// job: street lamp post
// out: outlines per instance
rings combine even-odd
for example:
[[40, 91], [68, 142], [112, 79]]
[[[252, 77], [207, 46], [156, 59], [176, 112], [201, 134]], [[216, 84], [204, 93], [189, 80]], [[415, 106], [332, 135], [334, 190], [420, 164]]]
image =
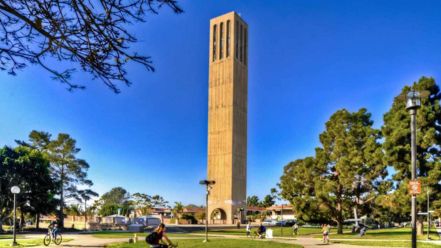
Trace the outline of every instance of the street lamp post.
[[[420, 93], [416, 91], [410, 91], [407, 96], [406, 108], [409, 112], [411, 119], [411, 178], [412, 181], [416, 179], [416, 119], [417, 109], [421, 107]], [[417, 248], [416, 225], [416, 195], [412, 194], [411, 206], [411, 210], [412, 240], [412, 248]]]
[[283, 219], [284, 219], [283, 216], [283, 208], [284, 206], [282, 202], [281, 207], [281, 237], [283, 237], [283, 224], [284, 226]]
[[429, 195], [430, 197], [430, 192], [431, 191], [427, 190], [427, 219], [428, 225], [427, 236], [427, 240], [430, 240], [430, 226], [431, 222], [430, 213], [430, 200]]
[[20, 188], [18, 186], [15, 186], [11, 187], [11, 193], [13, 194], [14, 198], [13, 206], [14, 210], [13, 217], [13, 244], [12, 242], [11, 246], [16, 246], [19, 244], [16, 241], [16, 195], [20, 193]]
[[214, 180], [201, 180], [199, 183], [206, 186], [206, 210], [205, 233], [205, 240], [202, 242], [208, 242], [208, 222], [209, 218], [208, 203], [208, 198], [213, 184], [214, 186], [215, 182]]
[[84, 208], [85, 218], [84, 222], [85, 220], [84, 225], [85, 223], [84, 227], [84, 230], [87, 230], [87, 201], [88, 200], [84, 199]]

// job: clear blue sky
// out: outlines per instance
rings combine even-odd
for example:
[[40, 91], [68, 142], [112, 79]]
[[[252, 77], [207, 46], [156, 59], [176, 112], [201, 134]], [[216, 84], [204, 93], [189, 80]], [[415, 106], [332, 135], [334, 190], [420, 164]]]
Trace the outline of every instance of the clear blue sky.
[[164, 195], [170, 202], [203, 203], [203, 191], [197, 182], [206, 176], [209, 19], [233, 10], [237, 11], [249, 23], [249, 79], [248, 194], [265, 195], [278, 181], [284, 165], [292, 160], [313, 154], [325, 122], [339, 108], [354, 110], [365, 106], [372, 113], [377, 127], [381, 126], [383, 113], [391, 106], [393, 98], [405, 84], [409, 84], [425, 74], [441, 81], [441, 28], [440, 1], [244, 1], [219, 1], [193, 0], [180, 3], [186, 12], [177, 16], [166, 10], [159, 15], [149, 17], [147, 23], [139, 23], [130, 28], [140, 40], [134, 49], [153, 57], [157, 72], [151, 73], [136, 65], [129, 67], [129, 76], [134, 85], [129, 88], [122, 86], [122, 94], [115, 95], [98, 81], [91, 81], [88, 75], [77, 74], [75, 79], [88, 85], [88, 90], [69, 93], [59, 83], [52, 81], [47, 73], [36, 67], [29, 67], [15, 77], [0, 73], [0, 145], [13, 145], [15, 139], [26, 139], [29, 132], [34, 129], [52, 133], [67, 132], [77, 139], [78, 145], [82, 150], [79, 156], [91, 164], [89, 175], [95, 184], [94, 189], [102, 194], [114, 186], [122, 186], [130, 191]]

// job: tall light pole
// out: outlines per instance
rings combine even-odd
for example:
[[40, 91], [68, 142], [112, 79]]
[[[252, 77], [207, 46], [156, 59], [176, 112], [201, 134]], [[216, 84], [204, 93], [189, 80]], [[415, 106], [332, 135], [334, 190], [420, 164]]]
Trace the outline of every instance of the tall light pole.
[[[421, 105], [420, 93], [413, 90], [408, 93], [407, 97], [406, 108], [410, 112], [411, 122], [410, 124], [411, 128], [411, 180], [414, 181], [416, 180], [416, 118], [417, 110]], [[412, 248], [417, 248], [416, 225], [416, 195], [412, 193], [411, 205], [411, 209], [412, 241]]]
[[11, 187], [11, 193], [13, 194], [14, 198], [13, 206], [14, 210], [13, 217], [13, 244], [12, 242], [11, 246], [18, 246], [18, 243], [16, 241], [16, 195], [20, 193], [20, 188], [18, 186], [15, 186]]
[[430, 212], [430, 190], [427, 190], [427, 219], [428, 225], [427, 236], [427, 240], [430, 240], [430, 227], [431, 223]]
[[213, 180], [202, 180], [198, 183], [206, 186], [206, 209], [205, 234], [205, 240], [202, 242], [208, 242], [208, 225], [209, 215], [208, 204], [208, 200], [211, 188], [213, 187], [211, 186], [215, 184], [215, 181]]
[[283, 225], [284, 227], [283, 219], [284, 221], [283, 214], [283, 208], [284, 206], [282, 202], [281, 207], [281, 237], [283, 237]]
[[84, 199], [84, 210], [85, 216], [85, 220], [84, 224], [85, 222], [84, 230], [87, 230], [87, 201], [88, 200]]

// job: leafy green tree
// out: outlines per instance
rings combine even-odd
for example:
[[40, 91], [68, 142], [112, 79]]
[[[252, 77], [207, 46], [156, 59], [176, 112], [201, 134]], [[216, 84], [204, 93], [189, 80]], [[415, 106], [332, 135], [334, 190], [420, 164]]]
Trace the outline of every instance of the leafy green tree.
[[55, 198], [59, 187], [58, 183], [52, 179], [50, 171], [50, 163], [42, 153], [37, 150], [19, 146], [15, 150], [19, 156], [19, 162], [22, 166], [20, 171], [21, 177], [24, 182], [22, 184], [23, 190], [20, 196], [22, 202], [20, 206], [21, 212], [35, 216], [36, 222], [36, 228], [39, 229], [40, 215], [47, 215], [56, 211], [56, 208], [59, 204], [59, 200]]
[[265, 208], [273, 206], [275, 203], [275, 197], [273, 195], [269, 194], [268, 195], [267, 194], [259, 204], [260, 206]]
[[121, 205], [123, 204], [130, 199], [130, 194], [124, 188], [120, 187], [114, 187], [116, 188], [112, 188], [109, 192], [105, 193], [101, 196], [101, 200], [103, 201], [103, 205]]
[[172, 212], [174, 216], [178, 221], [179, 223], [179, 220], [182, 216], [184, 208], [184, 205], [180, 202], [175, 202], [175, 206], [173, 207]]
[[[384, 144], [385, 156], [387, 164], [394, 167], [396, 174], [393, 175], [393, 179], [397, 182], [397, 186], [392, 194], [389, 198], [390, 206], [389, 210], [397, 218], [402, 217], [407, 220], [410, 212], [410, 196], [407, 189], [408, 182], [411, 177], [410, 162], [410, 116], [406, 108], [406, 94], [413, 89], [422, 92], [421, 107], [417, 113], [417, 177], [419, 177], [422, 183], [424, 191], [430, 190], [430, 197], [435, 205], [441, 204], [441, 187], [439, 183], [441, 180], [441, 108], [440, 104], [441, 96], [439, 87], [433, 78], [421, 77], [418, 82], [414, 82], [412, 86], [405, 86], [399, 95], [395, 98], [391, 108], [384, 116], [384, 124], [382, 128], [382, 132], [384, 136]], [[417, 197], [418, 205], [426, 210], [426, 196], [423, 194]]]
[[151, 213], [151, 209], [153, 205], [152, 201], [152, 197], [146, 194], [142, 193], [136, 193], [132, 195], [132, 197], [135, 207], [135, 209], [140, 210], [142, 215], [147, 215]]
[[252, 196], [248, 196], [247, 199], [247, 206], [259, 206], [260, 201], [258, 197], [259, 196], [253, 195]]
[[153, 195], [151, 198], [152, 203], [152, 207], [159, 208], [163, 208], [168, 207], [168, 204], [169, 202], [165, 200], [162, 196], [158, 195]]
[[81, 207], [79, 204], [72, 204], [68, 206], [66, 206], [64, 210], [66, 215], [72, 216], [74, 219], [74, 221], [76, 217], [81, 215], [82, 214]]
[[296, 161], [286, 166], [280, 184], [284, 198], [289, 200], [297, 209], [298, 215], [305, 219], [311, 219], [311, 208], [321, 213], [315, 219], [328, 218], [338, 224], [338, 233], [343, 233], [343, 221], [352, 215], [353, 209], [364, 211], [371, 211], [369, 207], [378, 195], [378, 188], [384, 186], [384, 179], [387, 175], [386, 168], [382, 159], [383, 155], [379, 141], [381, 137], [379, 130], [374, 129], [370, 114], [365, 109], [361, 109], [357, 112], [351, 113], [344, 109], [334, 113], [326, 124], [326, 129], [320, 136], [321, 147], [316, 149], [316, 157]]
[[[77, 70], [81, 70], [100, 80], [115, 92], [119, 92], [116, 83], [130, 84], [126, 74], [127, 63], [133, 62], [143, 65], [147, 70], [154, 71], [150, 57], [139, 55], [130, 48], [137, 40], [127, 26], [135, 22], [145, 21], [146, 14], [157, 13], [161, 7], [168, 7], [177, 14], [183, 12], [175, 0], [138, 0], [106, 1], [81, 1], [47, 0], [30, 1], [2, 0], [0, 4], [0, 39], [5, 46], [0, 47], [0, 70], [6, 70], [9, 74], [13, 75], [30, 64], [36, 65], [53, 75], [53, 78], [66, 85], [69, 90], [85, 87], [71, 82], [71, 74]], [[64, 69], [57, 63], [49, 63], [54, 60], [67, 62], [68, 67]]]
[[10, 188], [15, 185], [21, 187], [21, 192], [17, 197], [17, 205], [22, 215], [29, 214], [36, 215], [47, 214], [54, 210], [56, 205], [54, 198], [56, 190], [56, 186], [52, 180], [49, 170], [49, 162], [44, 158], [42, 154], [38, 152], [25, 147], [19, 147], [15, 149], [5, 147], [0, 150], [0, 230], [4, 220], [8, 217], [12, 210], [12, 196], [10, 192]]
[[196, 219], [199, 220], [205, 220], [206, 216], [206, 212], [204, 208], [204, 211], [198, 212], [195, 214]]
[[91, 187], [93, 183], [87, 179], [87, 171], [90, 165], [83, 159], [76, 158], [81, 149], [76, 146], [76, 140], [71, 137], [67, 134], [59, 133], [56, 139], [51, 139], [51, 134], [45, 132], [33, 130], [29, 136], [29, 142], [17, 141], [18, 144], [32, 148], [44, 153], [47, 159], [50, 161], [52, 178], [59, 184], [60, 207], [59, 210], [58, 215], [60, 227], [64, 227], [64, 206], [65, 198], [70, 198], [74, 197], [77, 191], [77, 186], [81, 184]]
[[100, 207], [99, 214], [103, 216], [106, 216], [115, 214], [120, 210], [121, 215], [128, 215], [128, 213], [131, 207], [130, 199], [130, 195], [124, 188], [120, 187], [116, 187], [114, 188], [113, 188], [108, 192], [102, 195], [100, 199]]
[[321, 180], [321, 173], [314, 158], [312, 157], [306, 157], [306, 158], [293, 161], [284, 167], [284, 171], [278, 186], [281, 190], [281, 196], [290, 202], [296, 215], [296, 218], [305, 222], [312, 223], [323, 223], [328, 221], [327, 210], [320, 202], [316, 195], [316, 186], [317, 180]]
[[87, 223], [87, 219], [89, 211], [88, 212], [87, 206], [87, 202], [91, 200], [94, 197], [98, 197], [99, 195], [99, 194], [90, 189], [83, 189], [81, 190], [77, 190], [79, 191], [75, 192], [75, 196], [74, 196], [77, 201], [83, 204], [84, 210], [83, 208], [83, 212], [85, 219], [85, 223]]
[[[88, 186], [92, 186], [92, 182], [87, 179], [87, 171], [90, 165], [83, 159], [76, 158], [76, 155], [80, 152], [80, 148], [76, 148], [76, 140], [70, 137], [70, 135], [62, 133], [58, 135], [57, 139], [50, 142], [49, 146], [50, 156], [52, 160], [53, 174], [58, 182], [59, 181], [61, 185], [60, 190], [60, 213], [63, 213], [65, 194], [74, 194], [77, 190], [76, 186], [79, 184], [84, 184]], [[60, 220], [60, 226], [64, 228], [64, 216], [59, 216]]]
[[10, 193], [10, 189], [13, 185], [13, 184], [17, 183], [17, 174], [15, 170], [16, 169], [15, 164], [16, 152], [15, 154], [14, 150], [8, 147], [3, 147], [0, 151], [0, 231], [3, 232], [3, 225], [4, 221], [8, 218], [11, 212], [13, 204], [12, 199], [12, 194]]

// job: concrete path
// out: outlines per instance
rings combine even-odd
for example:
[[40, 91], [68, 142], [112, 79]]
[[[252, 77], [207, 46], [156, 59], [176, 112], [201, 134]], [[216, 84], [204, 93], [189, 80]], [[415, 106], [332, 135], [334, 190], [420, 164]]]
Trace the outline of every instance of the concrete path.
[[[119, 243], [128, 242], [128, 238], [97, 238], [92, 235], [84, 234], [63, 234], [63, 239], [69, 239], [72, 241], [64, 242], [59, 246], [52, 244], [48, 247], [54, 247], [81, 248], [85, 247], [90, 248], [101, 248], [105, 247], [110, 244], [115, 243]], [[36, 239], [40, 238], [43, 239], [44, 235], [27, 235], [24, 237], [31, 239]], [[194, 238], [200, 239], [199, 237], [174, 237], [173, 240], [186, 239], [196, 239]], [[142, 237], [138, 239], [138, 243], [139, 242], [145, 243], [144, 238]], [[31, 248], [46, 248], [46, 246], [34, 246]]]
[[[66, 242], [62, 241], [64, 242], [59, 246], [52, 244], [48, 247], [71, 247], [69, 248], [76, 247], [106, 247], [107, 244], [114, 243], [127, 242], [129, 238], [119, 238], [105, 239], [93, 237], [92, 235], [69, 234], [63, 234], [63, 239], [71, 239], [71, 241]], [[36, 239], [40, 238], [43, 239], [44, 235], [27, 235], [24, 237], [32, 239]], [[33, 246], [36, 248], [44, 248], [47, 246]]]
[[343, 244], [336, 244], [332, 241], [328, 244], [324, 244], [321, 240], [314, 238], [306, 238], [300, 237], [294, 240], [276, 239], [272, 240], [280, 243], [297, 244], [301, 245], [307, 248], [384, 248], [384, 246], [382, 247], [374, 246], [362, 246]]

